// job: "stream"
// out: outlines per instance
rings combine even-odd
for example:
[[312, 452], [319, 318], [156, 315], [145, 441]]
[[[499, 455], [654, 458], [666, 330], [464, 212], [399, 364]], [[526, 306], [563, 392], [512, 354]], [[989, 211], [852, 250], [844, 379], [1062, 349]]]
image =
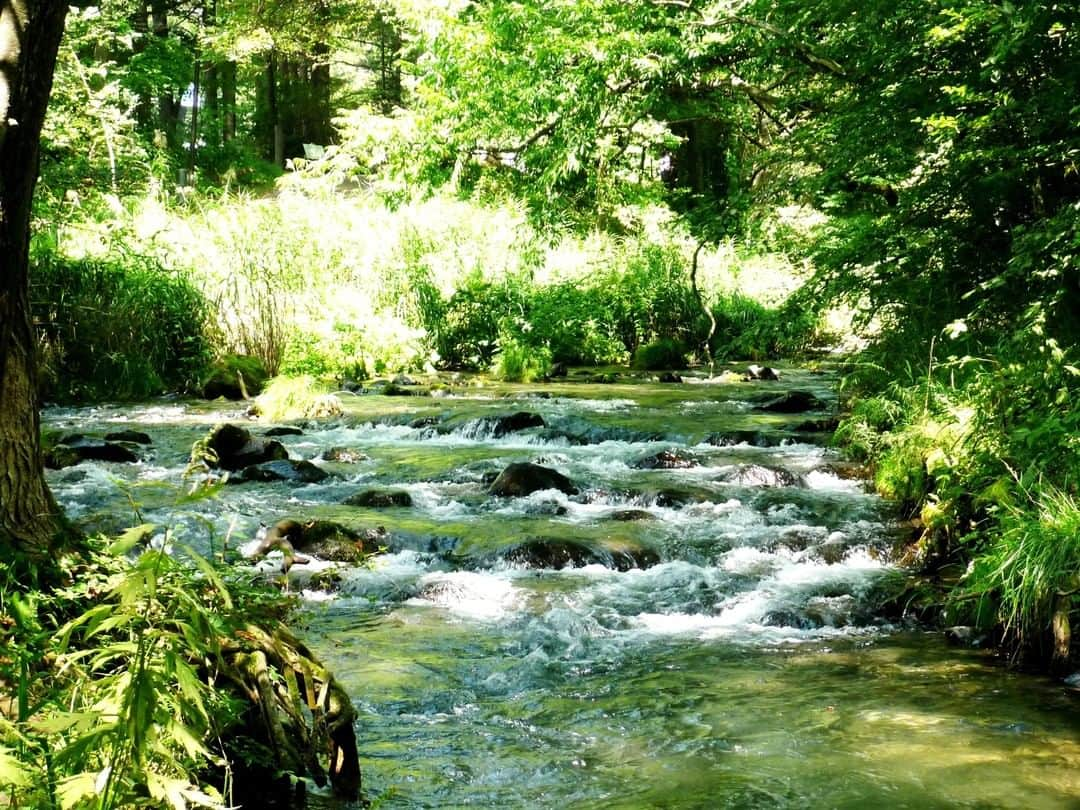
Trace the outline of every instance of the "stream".
[[[151, 521], [207, 555], [249, 548], [260, 527], [285, 517], [330, 520], [360, 529], [385, 528], [385, 551], [361, 566], [295, 565], [288, 586], [303, 596], [298, 629], [353, 696], [366, 793], [382, 807], [641, 808], [1080, 807], [1080, 724], [1074, 698], [1061, 683], [1005, 670], [985, 651], [947, 647], [940, 635], [890, 621], [877, 606], [902, 575], [890, 559], [897, 534], [889, 508], [829, 449], [820, 423], [834, 410], [835, 376], [786, 368], [780, 382], [740, 382], [728, 377], [665, 384], [621, 376], [613, 385], [581, 379], [525, 386], [454, 380], [425, 396], [343, 395], [344, 417], [299, 424], [303, 433], [281, 437], [292, 458], [313, 460], [331, 476], [314, 484], [249, 483], [225, 487], [217, 498], [177, 506], [177, 492], [192, 443], [220, 421], [244, 423], [243, 404], [163, 400], [137, 405], [46, 409], [45, 428], [94, 435], [135, 427], [152, 437], [136, 465], [87, 462], [48, 474], [62, 507], [86, 528], [111, 531]], [[509, 499], [488, 494], [491, 479], [513, 462], [534, 462], [568, 476], [577, 494], [548, 489]], [[367, 489], [407, 491], [412, 505], [381, 508], [344, 507], [344, 498]], [[784, 413], [761, 409], [791, 390], [812, 394], [810, 412]], [[277, 552], [256, 565], [268, 578], [277, 575]], [[535, 415], [521, 428], [500, 418], [521, 413]], [[542, 553], [573, 548], [573, 562]], [[343, 460], [321, 460], [330, 448], [344, 448]]]

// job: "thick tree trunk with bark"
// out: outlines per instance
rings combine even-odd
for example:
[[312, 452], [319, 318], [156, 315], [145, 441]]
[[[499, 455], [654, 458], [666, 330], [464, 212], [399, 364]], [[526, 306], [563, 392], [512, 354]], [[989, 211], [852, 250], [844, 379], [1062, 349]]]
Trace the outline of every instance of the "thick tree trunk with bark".
[[45, 481], [41, 453], [36, 381], [35, 340], [30, 318], [28, 257], [31, 202], [38, 172], [40, 134], [50, 93], [57, 53], [69, 4], [63, 0], [0, 0], [0, 563], [29, 562], [34, 568], [47, 566], [65, 523]]

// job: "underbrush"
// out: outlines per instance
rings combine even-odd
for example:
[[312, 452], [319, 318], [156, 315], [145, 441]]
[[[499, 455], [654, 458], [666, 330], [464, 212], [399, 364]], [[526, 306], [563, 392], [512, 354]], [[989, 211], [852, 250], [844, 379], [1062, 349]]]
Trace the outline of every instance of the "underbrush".
[[209, 344], [205, 334], [208, 304], [187, 274], [168, 271], [147, 257], [121, 253], [107, 259], [71, 259], [52, 252], [37, 251], [31, 269], [31, 311], [38, 338], [40, 391], [44, 399], [71, 401], [103, 399], [135, 399], [172, 390], [194, 388], [209, 358]]
[[55, 237], [67, 252], [83, 257], [141, 254], [191, 280], [208, 304], [207, 333], [215, 354], [258, 356], [270, 374], [309, 375], [330, 380], [361, 380], [378, 374], [446, 368], [487, 369], [512, 345], [568, 365], [627, 363], [639, 347], [664, 339], [682, 343], [691, 362], [710, 357], [768, 359], [800, 353], [817, 338], [818, 313], [790, 300], [796, 271], [782, 260], [742, 255], [732, 242], [701, 251], [697, 283], [718, 324], [709, 339], [709, 320], [690, 284], [689, 269], [695, 242], [675, 224], [651, 227], [634, 236], [537, 230], [520, 204], [508, 199], [478, 203], [441, 196], [402, 201], [392, 210], [372, 194], [342, 192], [289, 175], [274, 195], [135, 199], [111, 210], [108, 230], [95, 223], [67, 224]]
[[[25, 593], [0, 563], [0, 681], [13, 699], [0, 718], [0, 784], [12, 806], [54, 808], [228, 807], [282, 790], [281, 774], [310, 772], [318, 781], [325, 776], [318, 761], [330, 754], [324, 743], [338, 717], [311, 696], [323, 689], [337, 701], [344, 694], [281, 623], [293, 608], [279, 593], [248, 583], [190, 552], [168, 553], [169, 533], [140, 525], [115, 541], [93, 540], [84, 556], [65, 561], [70, 586], [50, 594]], [[291, 701], [306, 693], [311, 719], [303, 718]], [[259, 687], [276, 681], [290, 686], [287, 696]]]
[[[911, 557], [929, 571], [964, 571], [954, 582], [942, 617], [948, 622], [971, 624], [1002, 639], [1013, 657], [1062, 667], [1072, 658], [1069, 626], [1078, 606], [1075, 594], [1080, 590], [1080, 505], [1077, 500], [1080, 477], [1080, 412], [1073, 405], [1080, 390], [1080, 371], [1070, 353], [1043, 335], [1036, 324], [1029, 332], [990, 348], [978, 359], [969, 355], [932, 363], [922, 374], [851, 398], [849, 414], [835, 435], [848, 454], [871, 461], [877, 490], [898, 503], [922, 530]], [[869, 368], [871, 378], [879, 378], [880, 364]]]

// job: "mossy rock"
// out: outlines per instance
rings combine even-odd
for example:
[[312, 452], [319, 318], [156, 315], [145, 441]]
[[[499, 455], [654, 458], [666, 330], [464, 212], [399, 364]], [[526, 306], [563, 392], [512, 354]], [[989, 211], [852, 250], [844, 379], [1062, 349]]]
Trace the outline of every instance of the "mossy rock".
[[[254, 356], [229, 355], [214, 363], [209, 370], [201, 386], [201, 395], [207, 399], [216, 399], [222, 397], [232, 400], [239, 400], [256, 395], [260, 393], [268, 380], [269, 376], [261, 360]], [[241, 378], [244, 384], [241, 388]]]
[[686, 350], [681, 342], [671, 339], [662, 339], [638, 347], [633, 354], [631, 364], [634, 369], [653, 371], [667, 371], [685, 368], [686, 364]]

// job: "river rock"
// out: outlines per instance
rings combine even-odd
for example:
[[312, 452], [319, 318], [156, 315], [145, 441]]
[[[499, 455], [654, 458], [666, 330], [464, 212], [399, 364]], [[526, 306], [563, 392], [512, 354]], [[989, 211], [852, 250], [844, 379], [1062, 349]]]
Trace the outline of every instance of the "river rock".
[[835, 431], [839, 424], [839, 420], [833, 417], [808, 420], [800, 423], [793, 428], [794, 431], [800, 433], [831, 433]]
[[698, 460], [682, 449], [667, 449], [638, 460], [632, 464], [633, 469], [647, 470], [662, 469], [684, 469], [698, 466]]
[[746, 369], [743, 375], [743, 381], [775, 381], [779, 380], [780, 374], [776, 369], [770, 367], [753, 364]]
[[761, 400], [754, 406], [756, 410], [765, 412], [793, 414], [826, 409], [827, 405], [810, 391], [793, 390], [785, 393], [778, 397]]
[[683, 379], [678, 373], [670, 372], [665, 372], [659, 376], [658, 381], [661, 383], [683, 383]]
[[329, 561], [352, 563], [361, 562], [384, 545], [388, 537], [387, 529], [380, 527], [358, 531], [333, 522], [316, 520], [305, 523], [299, 537], [292, 541], [296, 550]]
[[578, 490], [568, 478], [555, 470], [526, 462], [509, 464], [498, 476], [490, 486], [489, 493], [501, 497], [522, 497], [543, 489], [556, 489], [568, 495], [578, 494]]
[[318, 483], [328, 477], [328, 473], [309, 461], [288, 459], [280, 459], [247, 466], [240, 472], [229, 479], [229, 483], [262, 482], [284, 481], [296, 484]]
[[370, 458], [365, 453], [355, 448], [341, 447], [334, 447], [326, 450], [321, 454], [321, 459], [326, 461], [353, 464]]
[[288, 459], [288, 452], [280, 442], [270, 439], [253, 437], [247, 429], [234, 424], [223, 424], [214, 428], [208, 442], [208, 447], [217, 454], [219, 467], [229, 470], [237, 470], [270, 461], [283, 460]]
[[756, 447], [768, 447], [779, 446], [782, 441], [782, 437], [778, 435], [755, 430], [735, 430], [731, 431], [713, 433], [706, 437], [705, 442], [711, 445], [724, 447], [745, 444]]
[[614, 512], [609, 515], [609, 519], [613, 521], [620, 522], [652, 521], [657, 519], [655, 515], [647, 510], [639, 509], [622, 509]]
[[67, 437], [51, 449], [45, 456], [45, 466], [51, 469], [61, 469], [79, 464], [84, 461], [91, 460], [118, 463], [133, 463], [138, 461], [138, 456], [129, 448], [117, 443], [76, 435]]
[[152, 443], [151, 437], [144, 432], [130, 429], [117, 431], [108, 433], [104, 437], [106, 441], [115, 442], [126, 442], [136, 444], [148, 445]]
[[399, 373], [393, 377], [391, 384], [399, 386], [418, 386], [420, 383], [408, 375], [403, 373]]
[[263, 436], [269, 438], [288, 436], [299, 436], [303, 435], [303, 430], [298, 427], [292, 426], [275, 426], [264, 431]]
[[802, 482], [800, 477], [788, 470], [781, 468], [753, 464], [739, 466], [722, 474], [719, 479], [723, 482], [742, 486], [761, 487], [786, 487], [799, 486]]
[[605, 546], [595, 547], [583, 541], [575, 539], [538, 537], [524, 541], [506, 550], [502, 555], [506, 561], [529, 568], [561, 569], [596, 564], [622, 571], [650, 567], [660, 561], [658, 555], [650, 549], [629, 542], [613, 541]]
[[542, 417], [538, 414], [522, 411], [511, 414], [483, 417], [472, 422], [470, 424], [477, 433], [489, 433], [494, 439], [513, 433], [536, 427], [544, 428], [545, 423]]
[[401, 490], [387, 490], [367, 489], [354, 494], [343, 501], [345, 505], [368, 508], [379, 508], [408, 507], [412, 506], [412, 498], [408, 492]]

